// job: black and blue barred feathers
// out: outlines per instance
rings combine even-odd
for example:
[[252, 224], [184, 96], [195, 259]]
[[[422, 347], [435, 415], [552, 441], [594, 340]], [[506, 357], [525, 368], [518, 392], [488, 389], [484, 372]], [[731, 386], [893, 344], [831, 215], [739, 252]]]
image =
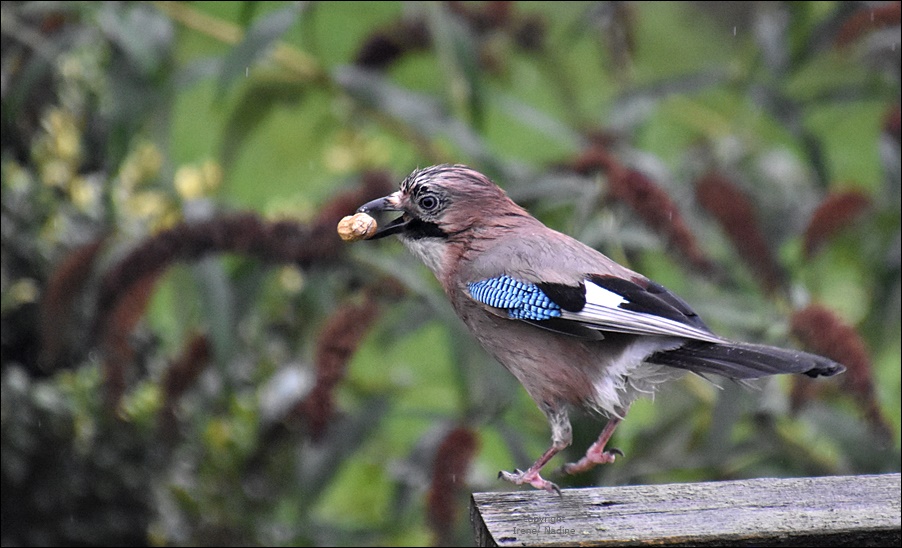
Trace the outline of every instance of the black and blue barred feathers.
[[510, 319], [529, 320], [544, 320], [561, 316], [561, 307], [554, 302], [535, 284], [519, 281], [506, 275], [467, 284], [471, 295], [475, 300], [490, 306], [507, 310]]

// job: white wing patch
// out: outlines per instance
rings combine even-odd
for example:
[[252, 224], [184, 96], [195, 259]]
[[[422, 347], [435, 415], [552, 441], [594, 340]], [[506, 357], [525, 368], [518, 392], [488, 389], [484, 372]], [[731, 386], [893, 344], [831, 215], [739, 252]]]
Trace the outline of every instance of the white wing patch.
[[585, 280], [586, 294], [586, 303], [583, 309], [577, 312], [562, 310], [561, 318], [579, 322], [591, 328], [599, 330], [644, 335], [674, 336], [710, 342], [723, 342], [723, 340], [708, 331], [664, 317], [620, 308], [621, 305], [629, 302], [620, 295], [597, 285], [589, 280]]
[[618, 294], [599, 286], [591, 282], [585, 281], [586, 295], [586, 304], [591, 304], [608, 308], [616, 308], [622, 304], [629, 302]]

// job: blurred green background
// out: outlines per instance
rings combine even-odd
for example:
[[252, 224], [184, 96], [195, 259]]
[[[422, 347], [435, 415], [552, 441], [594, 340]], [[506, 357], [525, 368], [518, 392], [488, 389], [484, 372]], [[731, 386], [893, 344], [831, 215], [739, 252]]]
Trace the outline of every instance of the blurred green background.
[[[466, 163], [487, 174], [537, 217], [669, 287], [691, 304], [715, 331], [729, 338], [807, 348], [847, 363], [847, 374], [828, 380], [774, 378], [747, 386], [688, 377], [635, 404], [613, 439], [626, 456], [581, 477], [545, 476], [565, 487], [761, 477], [876, 473], [900, 470], [900, 3], [340, 2], [3, 2], [2, 17], [2, 544], [207, 545], [379, 545], [470, 544], [466, 496], [474, 491], [515, 489], [496, 480], [498, 470], [527, 467], [549, 444], [546, 420], [511, 376], [473, 344], [429, 273], [392, 240], [343, 244], [334, 233], [337, 219], [393, 187], [414, 168], [442, 162]], [[576, 414], [574, 445], [548, 469], [578, 458], [599, 432], [603, 422]]]

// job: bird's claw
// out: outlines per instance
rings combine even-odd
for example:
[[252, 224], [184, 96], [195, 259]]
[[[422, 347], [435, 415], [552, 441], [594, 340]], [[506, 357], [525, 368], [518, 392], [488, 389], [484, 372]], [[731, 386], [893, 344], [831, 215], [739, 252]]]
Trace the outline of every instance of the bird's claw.
[[531, 471], [524, 472], [519, 469], [515, 469], [514, 472], [500, 471], [498, 475], [499, 479], [503, 479], [517, 485], [529, 484], [535, 488], [544, 490], [562, 496], [560, 488], [555, 484], [542, 478], [537, 471]]
[[613, 463], [618, 455], [623, 457], [624, 453], [620, 450], [616, 448], [611, 448], [600, 452], [595, 452], [591, 451], [587, 452], [585, 456], [575, 463], [568, 463], [562, 466], [561, 471], [566, 474], [570, 475], [580, 473], [590, 469], [599, 464], [604, 464]]

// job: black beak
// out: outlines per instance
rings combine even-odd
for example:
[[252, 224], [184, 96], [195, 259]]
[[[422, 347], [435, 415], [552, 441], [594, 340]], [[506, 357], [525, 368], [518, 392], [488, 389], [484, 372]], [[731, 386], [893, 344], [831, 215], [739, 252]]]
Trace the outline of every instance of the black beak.
[[[357, 209], [358, 213], [376, 214], [388, 211], [404, 211], [392, 203], [391, 195], [368, 202]], [[410, 222], [410, 218], [405, 215], [403, 215], [383, 226], [380, 223], [376, 232], [368, 240], [377, 239], [396, 234], [402, 232]]]

